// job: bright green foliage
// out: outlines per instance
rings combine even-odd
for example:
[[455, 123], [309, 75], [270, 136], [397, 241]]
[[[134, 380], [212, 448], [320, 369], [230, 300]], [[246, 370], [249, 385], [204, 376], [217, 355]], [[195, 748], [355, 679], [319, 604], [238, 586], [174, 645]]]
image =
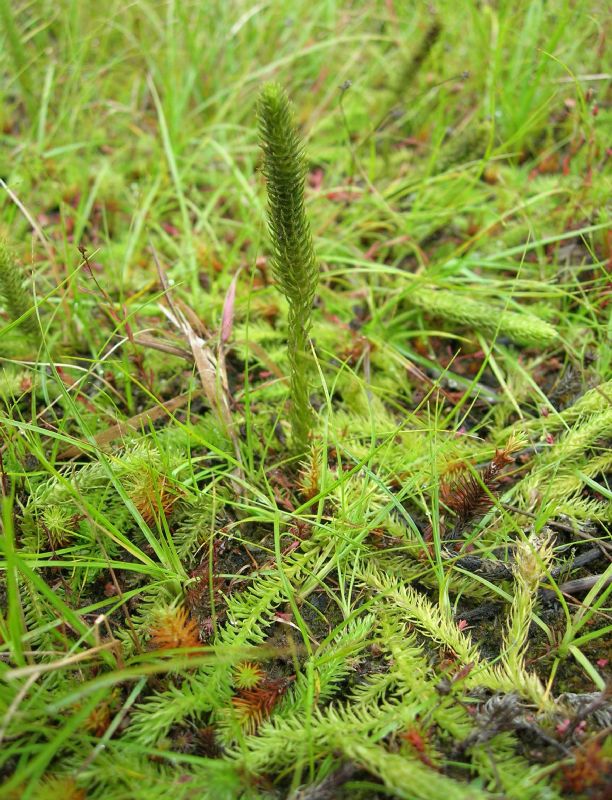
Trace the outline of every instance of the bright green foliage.
[[260, 138], [264, 156], [263, 171], [267, 181], [268, 205], [268, 222], [273, 253], [272, 268], [278, 287], [288, 300], [289, 308], [287, 339], [290, 374], [291, 419], [294, 447], [301, 455], [305, 452], [314, 417], [309, 397], [310, 376], [309, 337], [311, 325], [311, 311], [319, 277], [319, 271], [313, 247], [311, 230], [304, 206], [304, 188], [306, 173], [306, 160], [287, 95], [281, 87], [275, 84], [268, 84], [262, 90], [259, 101], [259, 120]]

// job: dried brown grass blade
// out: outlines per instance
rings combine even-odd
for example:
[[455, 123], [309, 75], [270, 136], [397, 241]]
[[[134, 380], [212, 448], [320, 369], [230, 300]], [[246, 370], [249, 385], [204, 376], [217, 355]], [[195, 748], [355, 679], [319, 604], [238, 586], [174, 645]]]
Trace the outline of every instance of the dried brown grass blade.
[[162, 313], [183, 333], [189, 344], [205, 395], [213, 412], [231, 440], [238, 460], [240, 460], [240, 452], [231, 414], [229, 400], [230, 396], [224, 360], [221, 353], [219, 358], [195, 330], [205, 331], [205, 327], [191, 308], [184, 303], [178, 303], [172, 298], [169, 285], [164, 271], [153, 247], [151, 247], [158, 273], [170, 310], [160, 305]]
[[230, 338], [233, 326], [236, 290], [237, 281], [240, 273], [240, 267], [233, 278], [225, 296], [222, 314], [221, 335], [220, 333], [221, 342], [226, 343]]
[[[143, 426], [150, 422], [154, 422], [165, 415], [171, 416], [172, 412], [188, 403], [193, 398], [199, 395], [200, 391], [191, 391], [175, 397], [165, 402], [139, 413], [124, 422], [114, 425], [101, 432], [94, 437], [97, 445], [101, 447], [133, 430], [141, 430]], [[76, 445], [72, 445], [58, 454], [58, 460], [67, 460], [83, 454], [88, 451], [89, 447], [85, 450]]]

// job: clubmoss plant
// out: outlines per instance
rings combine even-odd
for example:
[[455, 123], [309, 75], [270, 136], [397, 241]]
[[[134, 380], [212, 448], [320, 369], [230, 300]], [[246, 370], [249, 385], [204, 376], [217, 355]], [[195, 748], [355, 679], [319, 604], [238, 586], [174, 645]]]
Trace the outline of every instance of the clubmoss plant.
[[241, 690], [250, 690], [255, 688], [262, 681], [264, 673], [260, 665], [254, 662], [245, 661], [236, 665], [234, 671], [234, 682], [236, 687]]
[[44, 510], [42, 514], [42, 526], [47, 537], [49, 546], [54, 549], [61, 547], [72, 538], [72, 529], [74, 526], [74, 519], [69, 509], [58, 505], [49, 505]]
[[[14, 256], [6, 242], [0, 239], [0, 294], [4, 301], [5, 307], [12, 320], [18, 320], [26, 315], [32, 305], [23, 284], [23, 273]], [[38, 340], [39, 333], [34, 316], [30, 315], [20, 322], [21, 327], [31, 339]]]
[[[577, 422], [581, 424], [597, 414], [602, 414], [609, 409], [612, 397], [612, 381], [607, 381], [588, 390], [572, 405], [558, 412], [530, 420], [522, 421], [520, 427], [523, 432], [540, 431], [551, 433], [565, 429]], [[500, 432], [499, 437], [500, 441], [515, 433], [516, 424]]]
[[525, 664], [525, 659], [528, 647], [529, 628], [532, 621], [537, 594], [538, 585], [544, 578], [553, 556], [552, 542], [550, 532], [546, 532], [539, 537], [532, 535], [528, 541], [518, 543], [515, 570], [515, 590], [504, 634], [505, 647], [501, 651], [502, 669], [517, 691], [541, 708], [553, 708], [553, 703], [546, 695], [542, 684], [536, 674], [527, 670]]
[[490, 136], [490, 126], [486, 123], [480, 123], [467, 128], [445, 145], [436, 161], [435, 168], [435, 173], [441, 173], [457, 165], [483, 158]]
[[314, 413], [309, 399], [310, 369], [307, 350], [311, 319], [311, 310], [318, 282], [319, 272], [313, 246], [311, 230], [304, 206], [304, 189], [306, 173], [306, 163], [303, 146], [297, 131], [290, 103], [285, 90], [275, 84], [266, 84], [262, 90], [259, 101], [259, 130], [264, 157], [263, 172], [267, 180], [268, 204], [268, 223], [273, 251], [272, 270], [280, 291], [286, 296], [289, 306], [288, 331], [288, 351], [290, 370], [291, 421], [294, 450], [301, 454], [306, 452], [309, 436], [314, 423]]
[[557, 337], [557, 330], [551, 325], [530, 313], [509, 311], [445, 290], [435, 290], [424, 287], [414, 287], [408, 298], [410, 302], [418, 306], [431, 315], [469, 326], [475, 329], [507, 336], [517, 344], [544, 347], [553, 343]]
[[[606, 443], [612, 435], [612, 407], [586, 417], [558, 439], [549, 449], [545, 450], [535, 459], [532, 471], [513, 488], [513, 495], [523, 503], [533, 507], [542, 497], [560, 500], [569, 499], [572, 493], [580, 489], [585, 480], [582, 476], [593, 477], [601, 473], [606, 474], [609, 466], [609, 455]], [[594, 457], [586, 461], [583, 455], [593, 449], [595, 453]]]

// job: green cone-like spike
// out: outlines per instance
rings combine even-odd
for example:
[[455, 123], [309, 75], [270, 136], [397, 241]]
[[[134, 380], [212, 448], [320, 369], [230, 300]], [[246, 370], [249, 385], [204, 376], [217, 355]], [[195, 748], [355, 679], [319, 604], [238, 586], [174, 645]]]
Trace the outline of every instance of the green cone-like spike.
[[267, 180], [268, 202], [268, 222], [273, 252], [272, 269], [277, 285], [289, 302], [288, 344], [290, 372], [291, 420], [294, 449], [301, 454], [306, 451], [310, 432], [314, 422], [314, 413], [309, 400], [310, 362], [308, 355], [308, 337], [311, 325], [311, 311], [319, 276], [319, 271], [313, 247], [311, 229], [304, 209], [304, 190], [306, 171], [304, 152], [286, 92], [278, 85], [268, 84], [262, 90], [259, 102], [259, 130], [264, 157], [263, 172]]
[[[23, 284], [24, 276], [22, 270], [4, 241], [0, 240], [0, 296], [11, 319], [16, 320], [23, 316], [31, 308], [32, 304]], [[38, 339], [39, 333], [35, 317], [31, 315], [20, 323], [23, 330], [34, 339]]]

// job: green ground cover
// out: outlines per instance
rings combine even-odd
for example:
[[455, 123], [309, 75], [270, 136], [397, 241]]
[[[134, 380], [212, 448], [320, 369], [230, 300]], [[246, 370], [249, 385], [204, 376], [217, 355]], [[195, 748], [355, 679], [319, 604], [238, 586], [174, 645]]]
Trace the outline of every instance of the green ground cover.
[[[324, 0], [264, 2], [0, 0], [0, 486], [2, 505], [0, 568], [0, 798], [120, 800], [166, 798], [333, 800], [606, 797], [610, 782], [610, 654], [612, 403], [610, 288], [610, 64], [605, 51], [606, 3], [594, 0], [404, 3]], [[274, 201], [275, 180], [293, 180], [290, 161], [267, 162], [266, 137], [279, 136], [269, 81], [288, 91], [305, 156], [304, 208], [298, 172], [287, 198]], [[313, 250], [288, 247], [311, 227]]]

